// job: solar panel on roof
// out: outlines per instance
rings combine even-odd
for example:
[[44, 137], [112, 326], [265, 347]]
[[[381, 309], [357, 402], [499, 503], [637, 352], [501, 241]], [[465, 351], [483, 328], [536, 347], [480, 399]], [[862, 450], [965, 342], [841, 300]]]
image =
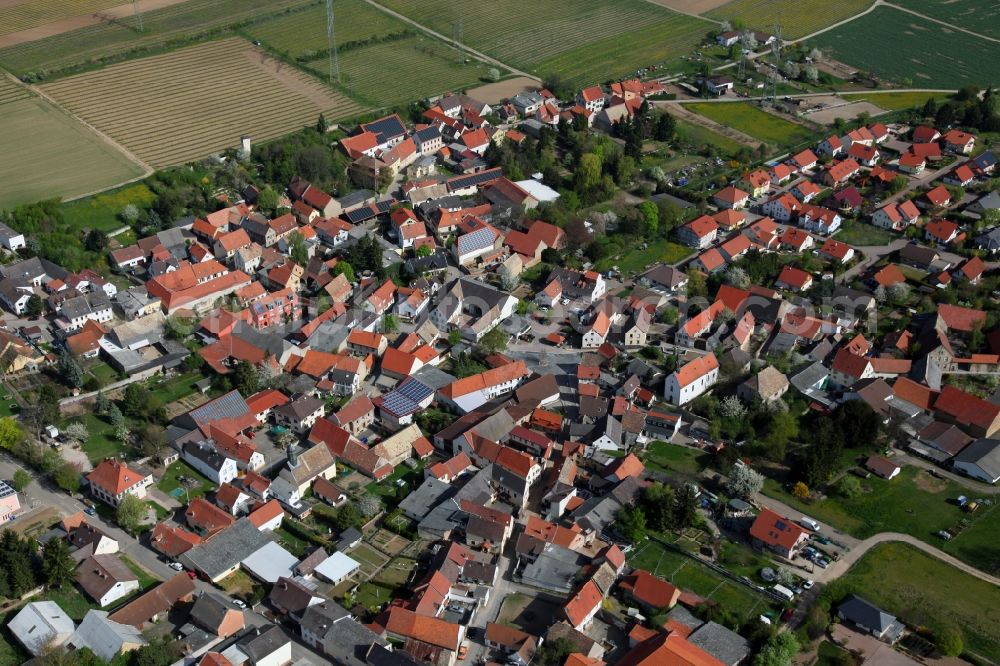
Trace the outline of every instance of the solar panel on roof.
[[433, 393], [433, 389], [418, 380], [411, 378], [407, 378], [397, 387], [396, 391], [415, 402], [419, 402], [425, 399]]
[[16, 491], [10, 486], [7, 483], [0, 481], [0, 498], [9, 497], [7, 496], [15, 495]]
[[450, 191], [460, 190], [469, 187], [480, 185], [498, 179], [502, 176], [502, 172], [500, 168], [494, 168], [476, 173], [454, 178], [448, 181], [448, 187]]
[[395, 415], [402, 415], [411, 413], [420, 407], [416, 402], [415, 402], [397, 391], [393, 391], [383, 397], [383, 408]]
[[458, 241], [460, 249], [463, 253], [484, 249], [492, 246], [495, 240], [495, 237], [491, 229], [485, 228], [476, 231], [459, 237]]

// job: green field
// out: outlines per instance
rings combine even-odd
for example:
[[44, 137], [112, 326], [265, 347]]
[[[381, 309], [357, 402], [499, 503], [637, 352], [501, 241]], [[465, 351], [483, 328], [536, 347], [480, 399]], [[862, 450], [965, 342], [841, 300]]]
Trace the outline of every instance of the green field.
[[782, 39], [797, 39], [846, 19], [868, 8], [872, 4], [872, 0], [841, 0], [834, 2], [827, 0], [734, 0], [707, 13], [710, 17], [721, 20], [736, 21], [751, 28], [772, 33], [775, 23], [780, 23]]
[[912, 626], [923, 626], [933, 630], [949, 627], [958, 628], [965, 637], [965, 648], [994, 662], [1000, 660], [1000, 633], [996, 630], [1000, 619], [1000, 589], [960, 571], [908, 545], [900, 543], [889, 543], [876, 546], [852, 567], [844, 577], [835, 583], [836, 601], [854, 591]]
[[878, 7], [872, 13], [818, 36], [809, 42], [836, 59], [867, 72], [873, 72], [883, 78], [918, 87], [956, 89], [966, 85], [990, 86], [1000, 78], [1000, 60], [996, 56], [998, 44], [925, 21], [905, 12], [889, 7]]
[[785, 147], [795, 147], [811, 139], [812, 135], [806, 128], [764, 111], [749, 102], [736, 102], [734, 103], [702, 103], [686, 104], [685, 108], [768, 144], [772, 146]]
[[[131, 203], [144, 209], [155, 201], [155, 194], [144, 184], [140, 183], [64, 205], [61, 210], [68, 228], [75, 230], [90, 229], [97, 229], [107, 232], [126, 226], [118, 216], [127, 204]], [[99, 378], [105, 379], [109, 382], [117, 379], [117, 372], [109, 368], [110, 372], [101, 369]]]
[[0, 170], [0, 209], [48, 198], [74, 197], [105, 188], [142, 175], [142, 169], [98, 136], [64, 112], [38, 97], [28, 95], [5, 79], [0, 79], [0, 154], [5, 155]]
[[[279, 16], [267, 21], [250, 26], [245, 31], [250, 38], [259, 40], [268, 46], [293, 58], [325, 58], [328, 50], [326, 27], [327, 19], [325, 5], [319, 4], [306, 9]], [[341, 56], [354, 46], [368, 40], [408, 29], [408, 25], [360, 0], [339, 0], [334, 6], [335, 10], [337, 44]]]
[[894, 4], [898, 5], [927, 16], [989, 37], [1000, 38], [1000, 5], [991, 0], [895, 0]]
[[857, 246], [867, 246], [886, 245], [900, 236], [891, 232], [860, 221], [847, 220], [835, 235], [836, 239], [842, 242]]
[[712, 146], [726, 154], [733, 154], [741, 148], [742, 144], [709, 129], [684, 120], [678, 119], [676, 123], [676, 131], [678, 140], [689, 144], [700, 150], [707, 146]]
[[663, 441], [654, 441], [647, 446], [645, 454], [643, 458], [646, 465], [670, 473], [675, 473], [694, 478], [706, 467], [710, 464], [710, 455], [704, 452], [692, 448]]
[[758, 615], [771, 609], [767, 599], [744, 586], [730, 580], [702, 565], [692, 558], [669, 549], [653, 539], [649, 539], [632, 553], [629, 559], [629, 565], [633, 567], [643, 569], [672, 583], [683, 590], [689, 591], [718, 603], [721, 608], [732, 613], [742, 621]]
[[630, 248], [626, 254], [609, 257], [599, 260], [596, 264], [597, 271], [605, 271], [615, 266], [624, 274], [629, 275], [640, 272], [652, 264], [664, 262], [670, 264], [674, 264], [691, 255], [694, 249], [666, 240], [662, 239], [647, 244], [646, 248]]
[[462, 42], [503, 62], [542, 77], [557, 73], [572, 85], [590, 85], [634, 73], [637, 69], [673, 60], [690, 52], [715, 26], [712, 22], [697, 19], [639, 0], [545, 0], [504, 0], [500, 2], [467, 3], [460, 0], [384, 0], [386, 6], [444, 35], [453, 36], [460, 23]]
[[[343, 88], [350, 96], [376, 107], [398, 105], [417, 99], [474, 86], [487, 75], [489, 67], [475, 60], [463, 65], [461, 54], [455, 49], [437, 40], [419, 35], [349, 50], [339, 56], [339, 63]], [[326, 77], [326, 59], [310, 63], [309, 67], [319, 76]]]
[[0, 49], [0, 64], [16, 74], [54, 74], [64, 70], [98, 63], [107, 59], [120, 59], [124, 54], [135, 50], [154, 51], [218, 31], [226, 27], [264, 20], [287, 10], [312, 5], [317, 0], [188, 0], [177, 4], [143, 13], [143, 31], [136, 30], [133, 18], [93, 25], [38, 40]]
[[923, 106], [932, 97], [939, 103], [948, 99], [949, 95], [945, 93], [915, 92], [890, 92], [878, 93], [870, 92], [868, 93], [860, 93], [840, 94], [842, 98], [851, 101], [867, 101], [889, 111], [894, 111]]

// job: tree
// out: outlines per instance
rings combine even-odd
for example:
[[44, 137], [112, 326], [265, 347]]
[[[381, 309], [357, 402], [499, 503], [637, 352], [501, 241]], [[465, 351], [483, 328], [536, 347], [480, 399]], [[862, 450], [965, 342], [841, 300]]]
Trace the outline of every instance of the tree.
[[791, 494], [795, 497], [799, 499], [803, 500], [808, 498], [810, 494], [810, 489], [804, 482], [800, 481], [794, 484], [791, 490]]
[[133, 382], [126, 387], [121, 404], [121, 409], [124, 414], [137, 418], [145, 415], [150, 409], [151, 395], [148, 389], [139, 382]]
[[46, 584], [50, 587], [62, 588], [66, 584], [72, 583], [75, 576], [75, 563], [70, 553], [67, 542], [63, 539], [56, 537], [52, 537], [45, 543], [42, 553], [42, 570]]
[[699, 271], [691, 271], [688, 275], [688, 282], [686, 291], [689, 298], [702, 297], [707, 297], [708, 292], [706, 282], [704, 277]]
[[645, 201], [637, 207], [641, 214], [644, 227], [643, 232], [646, 237], [652, 237], [657, 234], [659, 227], [659, 209], [652, 201]]
[[510, 269], [506, 266], [501, 266], [498, 272], [501, 287], [504, 291], [511, 292], [518, 286], [520, 280], [518, 276]]
[[909, 299], [910, 289], [906, 283], [896, 283], [889, 287], [888, 294], [894, 305], [902, 305]]
[[654, 139], [661, 141], [672, 141], [676, 132], [676, 122], [673, 116], [666, 112], [662, 112], [657, 118], [654, 133]]
[[800, 645], [792, 632], [782, 632], [771, 637], [755, 657], [752, 666], [790, 666], [794, 657], [799, 651]]
[[593, 153], [585, 153], [581, 155], [575, 176], [575, 189], [583, 198], [588, 193], [596, 189], [600, 184], [602, 169], [602, 161], [600, 157]]
[[739, 398], [733, 394], [722, 399], [719, 404], [719, 414], [725, 418], [737, 420], [743, 419], [746, 415], [747, 411], [745, 406]]
[[341, 507], [338, 511], [334, 521], [337, 528], [341, 531], [354, 527], [358, 527], [364, 523], [364, 520], [353, 502], [348, 502]]
[[119, 502], [116, 512], [116, 521], [121, 528], [133, 535], [138, 531], [142, 521], [145, 517], [147, 513], [147, 508], [143, 501], [134, 495], [130, 494], [126, 494]]
[[107, 235], [103, 232], [96, 229], [91, 229], [86, 235], [84, 239], [84, 246], [88, 251], [98, 253], [102, 252], [108, 247], [109, 241]]
[[378, 496], [371, 493], [365, 493], [357, 502], [357, 508], [361, 515], [366, 518], [371, 518], [378, 514], [382, 509], [382, 501]]
[[646, 538], [646, 519], [643, 510], [636, 506], [627, 506], [620, 509], [617, 513], [615, 527], [624, 537], [634, 544], [641, 542]]
[[116, 428], [125, 425], [125, 418], [117, 404], [111, 402], [107, 411], [107, 417], [110, 424]]
[[961, 631], [954, 627], [948, 626], [935, 633], [934, 637], [937, 648], [944, 656], [951, 657], [956, 657], [961, 655], [964, 650], [964, 643]]
[[732, 469], [727, 480], [727, 491], [737, 497], [745, 499], [753, 498], [762, 490], [764, 483], [764, 477], [759, 473], [747, 465], [743, 464], [735, 464]]
[[874, 296], [876, 300], [879, 304], [884, 304], [888, 297], [886, 288], [881, 284], [876, 287], [874, 292]]
[[434, 248], [429, 244], [423, 244], [417, 249], [416, 254], [417, 257], [426, 257], [434, 254]]
[[739, 289], [746, 289], [750, 283], [750, 278], [746, 270], [739, 266], [734, 265], [727, 270], [725, 275], [725, 279], [727, 283]]
[[357, 282], [355, 271], [352, 265], [346, 261], [338, 260], [332, 271], [333, 276], [343, 274], [348, 282], [355, 283]]
[[679, 319], [679, 312], [676, 307], [666, 306], [660, 314], [660, 321], [663, 323], [671, 326], [676, 324]]
[[177, 316], [169, 317], [165, 320], [165, 326], [166, 336], [170, 339], [180, 341], [187, 339], [194, 332], [194, 320]]
[[123, 444], [128, 442], [131, 434], [127, 424], [123, 423], [115, 427], [115, 438], [119, 440]]
[[30, 318], [35, 318], [41, 315], [43, 310], [43, 303], [41, 298], [37, 294], [33, 294], [28, 300], [25, 307], [25, 312]]
[[496, 82], [500, 80], [501, 74], [499, 68], [492, 67], [487, 70], [487, 78], [492, 82]]
[[533, 662], [541, 666], [562, 666], [570, 655], [576, 650], [576, 646], [570, 639], [563, 637], [546, 641], [537, 649]]
[[17, 422], [13, 417], [0, 418], [0, 447], [8, 450], [12, 449], [15, 445], [23, 439], [23, 432]]
[[135, 444], [144, 456], [158, 457], [167, 446], [165, 430], [161, 425], [153, 423], [148, 423], [141, 428], [136, 434]]
[[260, 389], [260, 374], [253, 364], [246, 360], [242, 360], [237, 363], [233, 374], [235, 387], [239, 390], [242, 395], [247, 396], [254, 394]]
[[82, 443], [89, 439], [89, 432], [86, 426], [82, 422], [76, 421], [66, 427], [63, 432], [68, 438], [77, 442]]
[[64, 348], [60, 353], [58, 360], [58, 370], [60, 377], [64, 384], [71, 388], [80, 388], [84, 382], [84, 378], [82, 370], [71, 353]]
[[25, 470], [18, 468], [13, 474], [12, 481], [12, 485], [17, 492], [23, 492], [30, 484], [33, 478]]
[[848, 499], [852, 499], [860, 495], [863, 491], [860, 481], [856, 476], [846, 475], [838, 482], [837, 487], [839, 494]]
[[479, 341], [479, 346], [487, 353], [491, 354], [501, 352], [507, 349], [508, 336], [498, 325], [485, 334]]
[[695, 489], [689, 484], [683, 484], [674, 494], [673, 514], [674, 524], [677, 528], [682, 528], [689, 527], [695, 524], [697, 520], [697, 499], [695, 495]]
[[399, 323], [397, 317], [392, 314], [384, 314], [382, 327], [385, 334], [393, 334], [399, 332]]
[[320, 112], [315, 128], [318, 133], [322, 135], [327, 133], [329, 126], [324, 114]]
[[54, 471], [52, 476], [54, 481], [58, 487], [71, 494], [79, 492], [81, 485], [81, 474], [79, 469], [71, 463], [67, 461], [59, 465]]
[[260, 190], [257, 200], [257, 205], [259, 209], [266, 211], [272, 212], [277, 209], [279, 202], [279, 196], [277, 192], [268, 185]]
[[141, 213], [138, 207], [131, 203], [125, 205], [120, 213], [120, 217], [126, 224], [133, 225], [138, 221]]
[[303, 267], [307, 264], [309, 259], [307, 246], [304, 238], [301, 233], [297, 231], [293, 231], [289, 236], [290, 255], [293, 262]]

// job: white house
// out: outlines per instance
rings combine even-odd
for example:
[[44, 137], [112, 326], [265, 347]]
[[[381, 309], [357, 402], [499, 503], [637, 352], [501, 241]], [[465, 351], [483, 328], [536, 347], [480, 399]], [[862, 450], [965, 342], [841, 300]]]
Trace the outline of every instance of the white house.
[[488, 370], [479, 374], [457, 380], [439, 389], [437, 393], [439, 400], [445, 404], [456, 409], [465, 414], [493, 399], [511, 392], [529, 376], [529, 372], [523, 360], [519, 360], [512, 363]]
[[8, 630], [24, 647], [32, 656], [37, 656], [47, 649], [57, 648], [66, 642], [76, 629], [71, 618], [54, 601], [40, 601], [27, 604], [7, 625]]
[[360, 569], [360, 563], [344, 554], [338, 551], [334, 553], [315, 567], [314, 572], [320, 578], [336, 585], [347, 579]]
[[111, 459], [107, 459], [98, 464], [86, 477], [92, 495], [110, 505], [116, 508], [124, 495], [131, 494], [141, 499], [146, 496], [146, 490], [153, 481], [152, 475], [148, 473], [129, 468], [126, 463]]
[[26, 243], [25, 238], [23, 234], [12, 229], [5, 224], [0, 223], [0, 243], [8, 250], [12, 252], [16, 251], [25, 247]]
[[701, 395], [710, 389], [718, 379], [719, 369], [718, 361], [714, 354], [710, 352], [706, 356], [693, 360], [671, 374], [666, 380], [664, 397], [671, 404], [677, 406], [685, 404]]
[[197, 442], [187, 442], [182, 446], [181, 457], [198, 472], [218, 485], [231, 482], [237, 477], [239, 470], [236, 460], [223, 455], [207, 442], [201, 441]]

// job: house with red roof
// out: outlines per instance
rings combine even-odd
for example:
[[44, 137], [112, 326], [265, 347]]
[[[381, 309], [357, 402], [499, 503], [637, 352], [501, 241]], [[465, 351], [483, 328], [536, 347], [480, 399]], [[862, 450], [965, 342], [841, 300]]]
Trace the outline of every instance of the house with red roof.
[[570, 625], [575, 629], [582, 632], [592, 621], [601, 607], [603, 596], [593, 580], [588, 580], [569, 598], [563, 607], [563, 612]]
[[756, 198], [761, 196], [769, 190], [771, 186], [771, 177], [768, 171], [761, 169], [757, 169], [753, 171], [744, 173], [739, 180], [739, 184], [743, 189], [747, 190], [752, 198]]
[[676, 605], [681, 595], [681, 590], [667, 581], [661, 579], [642, 569], [636, 569], [629, 575], [624, 577], [620, 583], [619, 588], [627, 598], [632, 599], [646, 609], [653, 611], [660, 611], [672, 608]]
[[687, 403], [710, 390], [717, 380], [719, 371], [719, 363], [713, 352], [709, 352], [705, 356], [692, 360], [671, 374], [665, 382], [664, 397], [671, 404], [679, 406]]
[[791, 157], [791, 162], [798, 171], [805, 171], [814, 167], [818, 163], [818, 158], [812, 150], [806, 149]]
[[891, 203], [887, 204], [873, 213], [871, 219], [873, 225], [878, 227], [895, 231], [902, 231], [919, 220], [919, 210], [912, 200], [906, 200], [900, 203]]
[[789, 227], [780, 235], [779, 239], [781, 248], [800, 253], [811, 249], [815, 244], [815, 239], [811, 234], [798, 228], [793, 227]]
[[656, 635], [635, 645], [617, 662], [617, 666], [734, 666], [730, 664], [726, 664], [692, 643], [677, 630], [668, 632], [657, 632]]
[[941, 137], [941, 142], [945, 150], [949, 152], [967, 155], [971, 153], [975, 145], [975, 136], [969, 133], [956, 129], [951, 129]]
[[717, 248], [710, 248], [697, 257], [692, 263], [691, 266], [707, 274], [713, 273], [723, 269], [726, 265], [726, 258]]
[[605, 94], [599, 85], [595, 85], [584, 89], [578, 94], [576, 99], [578, 104], [582, 106], [593, 114], [600, 112], [604, 108], [605, 102]]
[[1000, 406], [996, 405], [953, 386], [944, 386], [934, 403], [933, 408], [938, 418], [950, 423], [954, 423], [975, 437], [992, 437], [1000, 428]]
[[713, 201], [716, 206], [721, 209], [740, 209], [745, 207], [749, 201], [750, 195], [746, 192], [733, 186], [728, 186], [716, 192], [713, 196]]
[[786, 163], [780, 163], [771, 168], [770, 176], [773, 183], [780, 185], [785, 184], [795, 173], [797, 166], [794, 167]]
[[899, 159], [897, 163], [899, 171], [906, 174], [915, 175], [922, 173], [926, 167], [926, 157], [920, 155], [914, 152], [905, 152]]
[[830, 238], [826, 240], [819, 250], [819, 255], [830, 261], [834, 261], [843, 264], [853, 260], [855, 252], [854, 248], [847, 244]]
[[784, 266], [775, 283], [775, 288], [799, 292], [808, 290], [813, 284], [812, 276], [805, 271], [791, 266]]
[[796, 198], [803, 203], [808, 203], [825, 190], [811, 180], [802, 180], [788, 191]]
[[926, 239], [943, 245], [951, 244], [959, 239], [960, 231], [958, 224], [950, 220], [944, 219], [934, 219], [926, 224], [924, 228]]
[[926, 192], [925, 197], [931, 206], [937, 208], [950, 206], [952, 202], [951, 194], [945, 186], [940, 185]]
[[860, 143], [853, 143], [848, 151], [847, 155], [852, 158], [861, 165], [870, 168], [875, 166], [880, 161], [880, 155], [878, 149], [873, 146]]
[[833, 187], [837, 187], [846, 183], [860, 171], [860, 166], [856, 160], [852, 158], [848, 158], [832, 164], [823, 175], [823, 182], [827, 185]]
[[972, 284], [977, 284], [987, 267], [980, 257], [972, 257], [962, 264], [955, 273], [956, 277], [967, 281]]
[[890, 263], [883, 267], [873, 274], [872, 278], [876, 284], [886, 289], [897, 284], [901, 284], [906, 282], [906, 277], [902, 272], [898, 265]]
[[750, 534], [755, 543], [790, 560], [800, 547], [808, 540], [809, 532], [795, 523], [770, 509], [764, 508], [757, 517], [751, 527]]
[[842, 154], [845, 149], [844, 145], [839, 136], [832, 135], [818, 144], [816, 152], [822, 155], [828, 155], [832, 157], [836, 157], [841, 154]]
[[972, 168], [967, 164], [961, 164], [943, 177], [942, 180], [945, 184], [954, 186], [965, 187], [969, 186], [974, 182], [976, 177]]
[[133, 495], [141, 499], [145, 497], [147, 488], [153, 483], [153, 476], [148, 472], [129, 468], [126, 462], [113, 459], [105, 459], [94, 468], [86, 477], [91, 495], [100, 500], [116, 508], [124, 495]]
[[677, 230], [678, 240], [683, 244], [691, 247], [700, 248], [706, 248], [716, 240], [719, 227], [718, 223], [710, 216], [704, 215], [697, 218], [691, 222], [681, 227]]

